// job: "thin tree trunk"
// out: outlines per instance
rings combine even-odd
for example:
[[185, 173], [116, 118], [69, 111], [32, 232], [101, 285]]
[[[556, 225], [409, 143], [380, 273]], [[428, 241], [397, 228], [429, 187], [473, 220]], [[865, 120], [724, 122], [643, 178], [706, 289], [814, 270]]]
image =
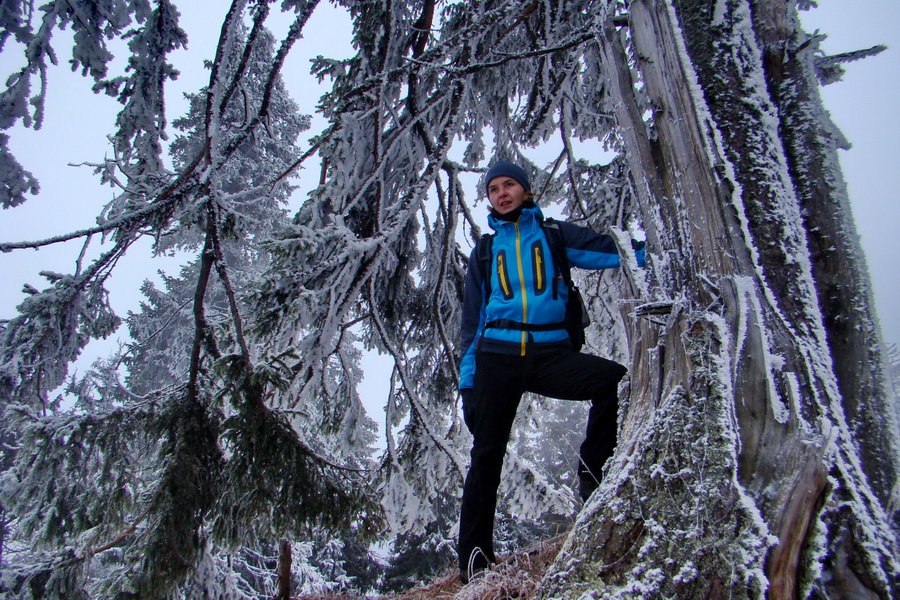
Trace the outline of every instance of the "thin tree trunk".
[[[14, 442], [14, 436], [10, 433], [6, 431], [0, 433], [0, 473], [6, 473], [11, 469], [15, 457]], [[9, 533], [10, 518], [5, 506], [0, 502], [0, 569], [4, 564], [6, 545]]]
[[292, 583], [291, 573], [292, 561], [291, 545], [288, 540], [282, 539], [279, 543], [279, 555], [277, 571], [278, 592], [274, 600], [290, 600]]

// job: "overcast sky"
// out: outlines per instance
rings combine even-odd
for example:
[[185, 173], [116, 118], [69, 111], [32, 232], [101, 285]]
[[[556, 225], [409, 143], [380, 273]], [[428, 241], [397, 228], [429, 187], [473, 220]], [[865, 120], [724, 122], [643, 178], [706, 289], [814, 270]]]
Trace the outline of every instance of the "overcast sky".
[[[898, 0], [820, 0], [821, 7], [803, 15], [804, 27], [829, 35], [822, 45], [827, 53], [840, 53], [886, 43], [890, 49], [877, 56], [848, 65], [844, 81], [822, 89], [825, 102], [838, 126], [853, 143], [853, 149], [840, 154], [857, 224], [874, 283], [876, 303], [887, 342], [900, 345], [900, 318], [894, 305], [900, 294], [900, 256], [893, 243], [900, 217], [896, 190], [900, 189], [900, 127], [896, 118], [900, 85], [900, 8]], [[53, 38], [64, 66], [51, 70], [46, 120], [42, 131], [13, 129], [10, 145], [22, 164], [40, 179], [42, 192], [21, 207], [5, 210], [0, 218], [0, 240], [13, 241], [40, 239], [94, 224], [101, 207], [115, 195], [115, 190], [100, 187], [90, 169], [66, 166], [100, 159], [109, 153], [105, 135], [111, 131], [119, 105], [109, 98], [88, 93], [89, 82], [70, 72], [66, 63], [70, 52], [63, 34]], [[324, 92], [309, 75], [308, 57], [321, 53], [338, 58], [349, 55], [349, 23], [323, 2], [293, 52], [283, 74], [290, 91], [303, 112], [314, 113], [316, 99]], [[183, 114], [186, 104], [180, 100], [181, 92], [198, 90], [207, 80], [209, 73], [200, 68], [203, 59], [213, 55], [221, 21], [228, 2], [181, 2], [182, 24], [190, 38], [190, 48], [172, 56], [183, 75], [168, 89], [169, 121]], [[42, 289], [46, 282], [36, 275], [42, 269], [71, 272], [79, 247], [69, 244], [32, 251], [0, 255], [0, 319], [13, 316], [24, 281]], [[112, 283], [113, 305], [122, 313], [137, 306], [135, 289], [158, 269], [173, 269], [176, 261], [154, 261], [148, 268], [149, 245], [133, 250]], [[0, 58], [0, 73], [8, 74], [22, 62], [16, 46], [9, 43]]]

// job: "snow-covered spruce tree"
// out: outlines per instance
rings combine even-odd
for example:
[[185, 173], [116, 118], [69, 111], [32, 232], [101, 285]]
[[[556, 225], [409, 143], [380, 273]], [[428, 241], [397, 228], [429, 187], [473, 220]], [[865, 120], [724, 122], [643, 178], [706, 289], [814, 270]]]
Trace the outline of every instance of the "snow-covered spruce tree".
[[[285, 185], [272, 186], [302, 152], [293, 144], [299, 132], [308, 128], [310, 118], [299, 113], [297, 105], [288, 98], [282, 82], [278, 79], [269, 100], [269, 116], [265, 125], [266, 134], [238, 146], [221, 183], [222, 191], [230, 196], [229, 212], [222, 226], [228, 229], [222, 240], [222, 250], [237, 296], [242, 295], [264, 269], [268, 259], [258, 244], [289, 224], [284, 206], [291, 188]], [[183, 350], [193, 334], [191, 308], [200, 262], [199, 258], [183, 268], [179, 278], [163, 276], [164, 293], [148, 282], [143, 288], [148, 301], [139, 313], [130, 315], [127, 320], [131, 337], [139, 342], [132, 344], [126, 358], [128, 388], [144, 396], [178, 382], [188, 370], [187, 357]], [[349, 397], [347, 402], [291, 408], [286, 417], [321, 454], [329, 454], [342, 463], [362, 467], [371, 453], [373, 422], [361, 416], [358, 398]], [[262, 29], [250, 51], [244, 78], [235, 91], [236, 99], [222, 118], [220, 128], [237, 133], [253, 107], [261, 103], [274, 53], [274, 40], [269, 32]], [[177, 169], [185, 167], [197, 152], [202, 135], [206, 93], [192, 95], [190, 114], [172, 123], [186, 134], [176, 138], [171, 147]], [[204, 218], [203, 214], [181, 214], [179, 227], [161, 236], [157, 249], [196, 250], [203, 240]], [[214, 563], [218, 569], [228, 568], [216, 578], [239, 578], [243, 572], [256, 572], [258, 565], [244, 565], [244, 559], [263, 555], [273, 544], [247, 536], [242, 543], [250, 548], [235, 552], [234, 547], [218, 548], [219, 553], [227, 552], [233, 555], [229, 561]], [[218, 280], [210, 282], [205, 308], [210, 323], [228, 323], [229, 307], [227, 291]], [[246, 584], [258, 594], [268, 594], [271, 573]], [[291, 566], [295, 572], [304, 567], [294, 556]], [[335, 374], [339, 379], [348, 376], [344, 372]], [[355, 588], [356, 578], [347, 578]], [[243, 47], [237, 46], [231, 51], [240, 52]]]
[[[629, 404], [623, 415], [619, 448], [602, 487], [589, 504], [543, 586], [542, 598], [622, 597], [795, 598], [893, 598], [899, 594], [896, 527], [897, 421], [886, 391], [879, 343], [867, 290], [865, 265], [859, 252], [835, 154], [836, 134], [817, 97], [815, 43], [800, 30], [794, 3], [645, 0], [604, 7], [595, 22], [600, 61], [608, 75], [609, 105], [615, 112], [637, 189], [651, 250], [653, 288], [633, 274], [634, 291], [649, 300], [671, 300], [671, 313], [638, 323], [626, 318], [633, 357]], [[845, 305], [830, 302], [837, 292]], [[661, 308], [648, 302], [645, 312]]]
[[[4, 438], [14, 449], [14, 464], [5, 471], [3, 501], [14, 529], [26, 543], [33, 536], [37, 545], [28, 547], [25, 556], [32, 565], [53, 564], [53, 548], [104, 510], [107, 500], [125, 507], [131, 494], [127, 464], [118, 468], [118, 485], [76, 478], [53, 476], [54, 459], [31, 461], [31, 453], [41, 446], [51, 454], [67, 444], [79, 445], [82, 432], [72, 432], [64, 420], [51, 427], [47, 420], [57, 412], [60, 404], [49, 395], [64, 382], [68, 364], [75, 359], [90, 339], [108, 336], [120, 323], [109, 305], [104, 283], [112, 267], [138, 235], [139, 221], [133, 231], [123, 226], [113, 245], [91, 264], [82, 254], [75, 262], [76, 271], [71, 274], [44, 273], [51, 286], [42, 291], [26, 286], [27, 297], [19, 307], [20, 316], [5, 324], [0, 353]], [[79, 7], [68, 2], [51, 2], [38, 11], [33, 2], [17, 2], [4, 6], [1, 38], [8, 53], [12, 41], [25, 46], [25, 66], [7, 80], [0, 104], [4, 129], [18, 122], [35, 127], [41, 126], [49, 63], [58, 61], [49, 39], [57, 27], [69, 26], [75, 31], [72, 64], [123, 102], [123, 114], [138, 111], [148, 115], [162, 115], [161, 88], [174, 73], [165, 55], [184, 44], [184, 36], [173, 19], [171, 4], [159, 2], [155, 9], [145, 3], [117, 3], [106, 10], [85, 6], [85, 19], [78, 18]], [[157, 162], [163, 122], [153, 117], [139, 120], [130, 120], [115, 132], [115, 149], [129, 160]], [[132, 44], [142, 47], [142, 57], [128, 76], [109, 80], [106, 65], [112, 57], [105, 44], [134, 25]], [[36, 193], [39, 185], [4, 151], [3, 170], [4, 208], [24, 202], [27, 192]], [[32, 589], [39, 595], [42, 588], [66, 586], [67, 575], [58, 574], [54, 582], [51, 568], [38, 568], [39, 574]], [[121, 417], [136, 423], [144, 420], [144, 411], [107, 416], [108, 426]], [[114, 230], [115, 225], [57, 239], [86, 238], [85, 251], [95, 233]], [[68, 452], [71, 459], [86, 464], [97, 457], [92, 452]], [[140, 441], [133, 445], [119, 440], [127, 455], [141, 448]], [[14, 577], [14, 569], [4, 569], [4, 589]], [[106, 516], [112, 523], [123, 514], [114, 507]], [[4, 559], [11, 561], [23, 557], [21, 551], [13, 558], [8, 551]], [[14, 472], [27, 466], [24, 480]], [[40, 79], [35, 93], [31, 94], [35, 77]], [[79, 499], [94, 499], [75, 508]], [[83, 423], [84, 430], [91, 431], [91, 423]], [[37, 247], [40, 243], [18, 245]], [[137, 172], [134, 185], [140, 186]]]
[[[76, 35], [76, 57], [95, 51], [122, 30], [102, 23], [111, 14], [139, 25], [131, 35], [129, 76], [107, 80], [104, 73], [92, 72], [100, 89], [119, 92], [124, 105], [114, 143], [117, 159], [100, 166], [105, 179], [121, 186], [124, 192], [107, 207], [96, 228], [41, 242], [3, 245], [5, 250], [103, 234], [114, 241], [113, 249], [69, 275], [49, 274], [54, 287], [32, 294], [5, 328], [2, 348], [4, 425], [17, 442], [15, 462], [3, 477], [3, 499], [24, 549], [3, 576], [3, 591], [24, 597], [163, 597], [176, 594], [179, 585], [205, 595], [244, 598], [247, 593], [215, 547], [234, 550], [241, 543], [285, 535], [300, 537], [312, 527], [369, 527], [378, 514], [356, 474], [336, 465], [342, 458], [322, 458], [326, 441], [311, 442], [306, 435], [319, 427], [276, 407], [284, 402], [271, 400], [290, 385], [290, 369], [282, 362], [260, 354], [250, 345], [236, 275], [253, 254], [229, 240], [280, 214], [278, 204], [288, 191], [281, 180], [297, 153], [292, 143], [306, 121], [284, 96], [279, 74], [284, 56], [300, 33], [315, 4], [297, 4], [295, 24], [273, 57], [273, 42], [263, 28], [269, 5], [235, 2], [226, 16], [208, 87], [193, 103], [194, 112], [186, 121], [192, 133], [175, 146], [177, 171], [166, 171], [159, 155], [164, 134], [162, 83], [174, 72], [165, 57], [168, 39], [183, 39], [173, 7], [162, 1], [153, 8], [142, 3], [112, 4], [97, 15], [100, 28]], [[118, 259], [139, 236], [154, 236], [158, 252], [174, 246], [200, 249], [199, 259], [169, 291], [189, 301], [190, 333], [158, 355], [137, 348], [145, 371], [122, 387], [108, 369], [98, 371], [98, 385], [78, 381], [73, 407], [48, 398], [64, 379], [67, 367], [91, 338], [109, 335], [119, 323], [109, 304], [103, 284]], [[45, 17], [38, 34], [21, 34], [30, 43], [29, 62], [44, 61], [55, 20]], [[165, 335], [166, 320], [153, 312], [131, 324]], [[78, 16], [95, 8], [92, 3], [51, 3], [50, 17], [68, 7]], [[333, 408], [326, 416], [344, 422], [345, 411]], [[180, 306], [169, 312], [168, 325], [175, 326]], [[365, 421], [353, 413], [349, 421], [365, 430]], [[248, 33], [242, 23], [245, 14], [253, 21]], [[192, 292], [183, 291], [190, 276]]]
[[454, 564], [456, 557], [455, 540], [448, 534], [449, 528], [448, 523], [453, 523], [458, 517], [458, 503], [453, 496], [447, 495], [441, 505], [431, 507], [437, 515], [420, 531], [413, 530], [400, 533], [393, 538], [391, 547], [392, 553], [388, 558], [380, 589], [381, 593], [399, 593], [446, 573], [448, 566]]
[[[266, 267], [266, 254], [259, 249], [259, 241], [269, 237], [290, 222], [285, 205], [293, 188], [288, 185], [272, 185], [302, 152], [296, 142], [299, 134], [309, 128], [309, 116], [300, 114], [298, 106], [289, 98], [280, 77], [275, 80], [270, 95], [265, 135], [243, 140], [242, 129], [255, 107], [261, 105], [275, 50], [275, 40], [266, 29], [256, 32], [256, 43], [246, 46], [247, 32], [240, 25], [238, 42], [229, 48], [231, 55], [222, 63], [232, 69], [243, 61], [243, 75], [230, 92], [233, 97], [217, 124], [222, 141], [238, 140], [233, 157], [224, 163], [218, 184], [221, 193], [229, 199], [222, 223], [221, 249], [235, 293], [241, 294]], [[202, 256], [187, 262], [176, 277], [162, 274], [162, 290], [148, 280], [142, 289], [145, 299], [138, 312], [130, 314], [126, 321], [132, 341], [122, 359], [127, 367], [126, 383], [130, 390], [142, 396], [182, 382], [189, 368], [189, 355], [183, 350], [190, 345], [194, 328], [192, 308]], [[208, 88], [188, 96], [189, 112], [172, 123], [180, 132], [169, 147], [175, 171], [188, 168], [196, 156], [204, 150]], [[197, 253], [204, 243], [207, 217], [200, 204], [178, 214], [178, 220], [156, 235], [155, 252]], [[212, 279], [205, 303], [206, 318], [212, 323], [228, 322], [230, 313], [227, 292], [220, 280]], [[247, 48], [248, 56], [240, 56]]]

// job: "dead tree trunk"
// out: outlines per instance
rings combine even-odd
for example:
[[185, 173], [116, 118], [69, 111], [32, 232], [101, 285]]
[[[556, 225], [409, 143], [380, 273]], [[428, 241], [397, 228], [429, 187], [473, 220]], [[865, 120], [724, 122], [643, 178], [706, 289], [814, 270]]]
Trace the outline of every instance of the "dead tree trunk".
[[[881, 337], [874, 319], [874, 305], [864, 256], [861, 249], [837, 155], [838, 147], [842, 142], [822, 105], [812, 58], [813, 47], [807, 35], [796, 27], [796, 12], [789, 3], [768, 0], [752, 4], [753, 25], [761, 52], [767, 86], [778, 111], [780, 130], [790, 174], [804, 221], [817, 294], [841, 399], [852, 434], [860, 446], [862, 466], [880, 500], [887, 505], [898, 480], [896, 427]], [[893, 521], [895, 530], [900, 530], [900, 512], [894, 512]]]
[[[611, 14], [598, 41], [610, 86], [610, 98], [627, 150], [648, 236], [653, 287], [634, 273], [626, 279], [635, 295], [673, 307], [666, 320], [646, 320], [624, 313], [632, 352], [630, 398], [620, 419], [620, 443], [601, 487], [586, 508], [543, 586], [544, 598], [580, 598], [587, 590], [630, 593], [629, 597], [728, 598], [890, 598], [899, 595], [897, 538], [881, 494], [863, 465], [840, 388], [822, 311], [793, 169], [789, 168], [777, 105], [771, 98], [748, 1], [640, 0], [629, 3], [628, 30], [618, 29]], [[883, 472], [896, 472], [896, 429], [882, 428]], [[653, 108], [652, 119], [644, 119], [635, 73]], [[874, 368], [865, 377], [876, 386], [882, 375]]]

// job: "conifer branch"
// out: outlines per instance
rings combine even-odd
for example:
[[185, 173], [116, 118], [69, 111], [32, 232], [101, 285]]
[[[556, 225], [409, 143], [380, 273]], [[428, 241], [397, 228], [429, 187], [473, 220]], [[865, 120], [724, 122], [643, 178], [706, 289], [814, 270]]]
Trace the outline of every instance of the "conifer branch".
[[375, 307], [374, 297], [376, 292], [370, 281], [368, 292], [369, 303], [372, 307], [372, 319], [382, 343], [394, 360], [395, 368], [401, 379], [401, 383], [409, 401], [411, 410], [432, 441], [451, 461], [455, 466], [460, 476], [466, 472], [462, 459], [446, 442], [443, 436], [433, 431], [431, 424], [433, 420], [427, 413], [419, 398], [414, 379], [410, 377], [406, 370], [407, 361], [402, 350], [394, 345], [388, 332]]
[[147, 518], [152, 508], [149, 505], [142, 514], [138, 516], [136, 520], [118, 535], [117, 537], [103, 545], [93, 548], [89, 548], [82, 553], [59, 563], [55, 568], [65, 568], [81, 562], [120, 545], [122, 543], [137, 530], [138, 526]]
[[[219, 88], [219, 73], [223, 63], [225, 52], [230, 40], [234, 34], [235, 24], [239, 22], [241, 10], [244, 4], [243, 0], [233, 0], [221, 27], [214, 61], [211, 69], [206, 100], [205, 121], [206, 125], [205, 132], [207, 140], [214, 138], [213, 124], [219, 121], [213, 118], [214, 112], [218, 117], [224, 109], [226, 103], [224, 100], [214, 107], [215, 97]], [[239, 74], [234, 74], [234, 81], [239, 80]], [[208, 144], [206, 148], [207, 153], [211, 152], [211, 148]]]
[[298, 159], [294, 162], [272, 181], [270, 189], [274, 189], [276, 185], [280, 182], [310, 157], [318, 151], [321, 145], [321, 141], [314, 144]]
[[[433, 321], [437, 329], [447, 357], [454, 357], [454, 346], [447, 333], [444, 324], [444, 319], [440, 308], [445, 305], [443, 301], [445, 291], [441, 285], [448, 279], [451, 258], [455, 252], [456, 248], [455, 240], [450, 236], [456, 231], [455, 220], [458, 211], [457, 207], [458, 201], [458, 183], [455, 170], [445, 165], [445, 171], [449, 172], [450, 182], [447, 205], [444, 210], [444, 194], [439, 190], [438, 197], [447, 220], [444, 224], [441, 240], [441, 248], [439, 268], [436, 277], [436, 281], [431, 302]], [[459, 379], [458, 371], [455, 360], [449, 360], [448, 365], [455, 380]], [[450, 302], [460, 301], [456, 298], [449, 298]]]
[[214, 262], [217, 272], [225, 290], [226, 297], [232, 314], [232, 322], [235, 329], [234, 333], [239, 345], [244, 366], [248, 376], [252, 369], [251, 359], [249, 349], [244, 335], [243, 320], [238, 309], [235, 292], [229, 277], [225, 258], [220, 244], [219, 233], [219, 216], [214, 202], [212, 198], [208, 203], [208, 220], [209, 234], [212, 241], [212, 250], [214, 254]]
[[119, 228], [126, 228], [130, 230], [136, 230], [141, 226], [146, 218], [166, 209], [172, 204], [181, 199], [180, 195], [175, 195], [176, 190], [192, 175], [205, 155], [205, 151], [201, 151], [181, 174], [145, 207], [141, 208], [106, 221], [96, 227], [88, 228], [38, 241], [22, 242], [0, 242], [0, 252], [7, 252], [19, 249], [36, 249], [41, 247], [102, 233], [106, 233]]
[[265, 85], [259, 110], [240, 135], [231, 140], [222, 152], [223, 159], [230, 157], [261, 123], [267, 121], [273, 91], [279, 79], [284, 62], [293, 45], [300, 36], [305, 25], [320, 1], [314, 0], [307, 3], [303, 11], [299, 12], [282, 43], [275, 57]]
[[[253, 26], [244, 43], [244, 50], [240, 59], [237, 67], [231, 76], [231, 80], [219, 103], [217, 108], [220, 116], [224, 115], [229, 102], [245, 75], [252, 53], [254, 47], [264, 26], [264, 22], [270, 12], [269, 2], [261, 2], [257, 12], [254, 16], [253, 21]], [[249, 110], [249, 106], [245, 103], [245, 110]]]
[[199, 397], [199, 391], [198, 384], [203, 343], [209, 334], [205, 314], [205, 297], [210, 275], [215, 258], [215, 254], [212, 248], [212, 233], [208, 231], [201, 256], [201, 264], [193, 301], [194, 333], [190, 357], [188, 389], [191, 398], [196, 401]]

